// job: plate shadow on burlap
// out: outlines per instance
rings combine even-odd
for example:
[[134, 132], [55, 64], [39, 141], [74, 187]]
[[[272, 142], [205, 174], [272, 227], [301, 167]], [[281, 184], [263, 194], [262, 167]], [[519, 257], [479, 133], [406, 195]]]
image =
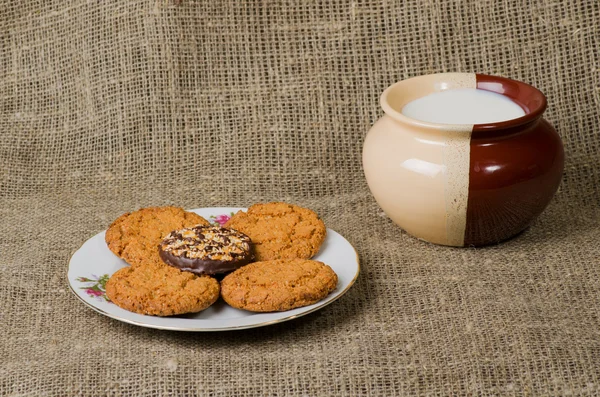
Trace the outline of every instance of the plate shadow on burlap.
[[255, 344], [301, 337], [305, 338], [322, 337], [330, 332], [334, 333], [346, 324], [356, 320], [364, 307], [364, 303], [359, 297], [359, 288], [352, 288], [343, 296], [324, 308], [312, 313], [284, 322], [261, 327], [226, 331], [194, 332], [183, 332], [168, 330], [162, 330], [143, 327], [121, 322], [107, 317], [101, 316], [93, 321], [101, 321], [103, 325], [116, 334], [120, 333], [133, 334], [136, 339], [142, 340], [146, 339], [150, 340], [159, 339], [164, 343], [172, 344], [176, 346], [188, 346], [192, 343], [199, 342], [224, 347], [235, 348], [242, 345]]

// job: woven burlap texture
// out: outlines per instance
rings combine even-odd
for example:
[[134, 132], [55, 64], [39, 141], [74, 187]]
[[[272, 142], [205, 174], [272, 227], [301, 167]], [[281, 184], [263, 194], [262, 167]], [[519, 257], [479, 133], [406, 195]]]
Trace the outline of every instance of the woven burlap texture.
[[[2, 1], [0, 13], [0, 395], [19, 396], [122, 395], [301, 396], [360, 395], [600, 395], [600, 114], [600, 4], [596, 1], [567, 0], [557, 1], [272, 1], [108, 1]], [[354, 287], [337, 302], [303, 318], [259, 329], [212, 333], [181, 333], [148, 329], [106, 318], [81, 304], [69, 290], [66, 275], [69, 258], [84, 241], [107, 227], [120, 214], [143, 206], [173, 204], [185, 207], [240, 206], [279, 199], [314, 208], [329, 226], [346, 237], [358, 250], [363, 271]], [[457, 249], [435, 246], [411, 238], [387, 219], [370, 194], [361, 167], [361, 147], [367, 131], [381, 114], [379, 95], [388, 85], [408, 77], [446, 71], [496, 74], [529, 82], [545, 92], [550, 102], [545, 117], [555, 125], [565, 144], [566, 160], [563, 182], [553, 202], [531, 228], [505, 244], [479, 249]]]

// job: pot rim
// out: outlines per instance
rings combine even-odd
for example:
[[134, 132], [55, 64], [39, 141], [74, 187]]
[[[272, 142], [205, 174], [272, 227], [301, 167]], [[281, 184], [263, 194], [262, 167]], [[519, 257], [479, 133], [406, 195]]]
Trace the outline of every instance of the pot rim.
[[[519, 126], [530, 123], [541, 117], [547, 107], [547, 98], [540, 90], [524, 82], [503, 77], [476, 73], [439, 73], [427, 75], [418, 76], [396, 82], [388, 87], [382, 94], [380, 98], [380, 104], [385, 113], [392, 118], [403, 123], [424, 128], [438, 130], [457, 130], [461, 126], [472, 126], [472, 132], [490, 132], [494, 130], [502, 130]], [[466, 88], [475, 88], [494, 92], [508, 97], [520, 106], [525, 112], [524, 116], [508, 120], [482, 124], [449, 124], [428, 122], [411, 118], [401, 113], [401, 109], [397, 110], [389, 104], [388, 99], [391, 93], [399, 91], [408, 82], [413, 82], [417, 79], [421, 79], [434, 77], [437, 82], [442, 82], [440, 91], [454, 87], [444, 88], [443, 82], [446, 78], [450, 81], [455, 80], [457, 75], [463, 81], [471, 80], [471, 86]]]

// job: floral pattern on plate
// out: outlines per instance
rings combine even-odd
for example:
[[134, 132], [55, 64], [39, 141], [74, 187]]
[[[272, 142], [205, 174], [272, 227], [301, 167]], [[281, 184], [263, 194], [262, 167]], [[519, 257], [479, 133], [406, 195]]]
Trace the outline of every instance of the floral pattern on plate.
[[106, 301], [110, 302], [110, 299], [106, 295], [106, 284], [110, 276], [107, 274], [103, 274], [105, 275], [99, 276], [93, 275], [89, 278], [81, 276], [75, 279], [80, 282], [88, 285], [80, 288], [90, 297], [100, 301]]
[[209, 216], [209, 220], [213, 225], [217, 226], [224, 226], [227, 221], [229, 221], [234, 214], [235, 213], [231, 211], [229, 215], [225, 214], [216, 215], [211, 215]]

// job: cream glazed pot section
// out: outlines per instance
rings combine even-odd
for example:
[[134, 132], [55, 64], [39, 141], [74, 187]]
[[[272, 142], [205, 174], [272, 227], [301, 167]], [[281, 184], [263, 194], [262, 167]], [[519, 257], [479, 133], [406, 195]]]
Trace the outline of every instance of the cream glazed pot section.
[[406, 117], [401, 112], [403, 106], [413, 100], [432, 93], [454, 88], [476, 88], [476, 74], [447, 73], [442, 74], [422, 76], [402, 81], [389, 87], [381, 96], [381, 106], [386, 114], [375, 123], [367, 135], [363, 148], [363, 166], [368, 185], [376, 201], [393, 222], [415, 237], [433, 243], [459, 247], [464, 245], [469, 182], [470, 143], [473, 125], [448, 125], [423, 122]]

